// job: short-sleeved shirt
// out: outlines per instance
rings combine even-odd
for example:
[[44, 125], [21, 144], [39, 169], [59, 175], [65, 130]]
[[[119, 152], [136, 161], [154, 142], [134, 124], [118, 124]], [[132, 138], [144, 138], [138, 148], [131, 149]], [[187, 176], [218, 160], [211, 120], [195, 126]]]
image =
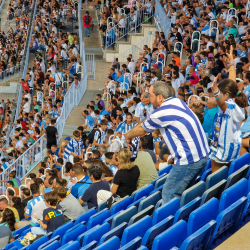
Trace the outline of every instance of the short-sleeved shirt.
[[113, 183], [119, 186], [116, 193], [118, 195], [122, 198], [128, 195], [130, 196], [137, 188], [137, 182], [140, 175], [140, 171], [137, 165], [136, 165], [130, 169], [122, 169], [118, 170], [114, 178], [114, 179]]
[[55, 230], [64, 224], [64, 216], [62, 211], [62, 207], [59, 205], [57, 205], [56, 209], [52, 208], [53, 207], [46, 208], [43, 212], [43, 223], [47, 225], [47, 230], [48, 234], [50, 232], [56, 231]]
[[86, 190], [84, 194], [81, 198], [83, 201], [88, 203], [88, 207], [89, 209], [98, 205], [97, 202], [97, 194], [99, 190], [103, 190], [110, 191], [110, 187], [108, 182], [103, 180], [99, 181], [101, 182], [98, 182], [91, 184], [89, 188]]
[[[71, 194], [76, 198], [79, 199], [90, 186], [92, 182], [87, 174], [86, 176], [85, 176], [81, 179], [73, 186], [71, 190]], [[90, 183], [90, 184], [86, 184], [89, 183]]]
[[0, 233], [1, 231], [0, 238], [0, 247], [1, 249], [5, 247], [7, 245], [8, 245], [10, 240], [13, 239], [14, 239], [14, 237], [12, 233], [9, 228], [4, 226], [0, 226]]
[[8, 206], [5, 208], [8, 208], [13, 211], [14, 215], [16, 219], [16, 221], [19, 221], [20, 219], [19, 214], [16, 208]]
[[21, 203], [23, 208], [25, 208], [27, 205], [28, 201], [29, 201], [34, 198], [31, 196], [29, 197], [28, 197], [24, 199], [23, 199]]

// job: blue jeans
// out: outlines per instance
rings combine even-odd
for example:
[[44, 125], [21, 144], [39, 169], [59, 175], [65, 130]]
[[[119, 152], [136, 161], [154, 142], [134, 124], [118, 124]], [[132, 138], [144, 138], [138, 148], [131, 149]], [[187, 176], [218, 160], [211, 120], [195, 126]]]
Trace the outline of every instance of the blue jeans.
[[182, 194], [190, 184], [194, 183], [195, 180], [197, 176], [201, 174], [205, 168], [207, 164], [208, 155], [202, 159], [198, 162], [187, 165], [180, 165], [174, 164], [170, 172], [167, 177], [166, 181], [163, 187], [162, 194], [163, 204], [167, 203], [168, 202], [175, 197], [180, 198]]
[[84, 27], [84, 35], [86, 38], [89, 34], [90, 36], [90, 33], [91, 27]]

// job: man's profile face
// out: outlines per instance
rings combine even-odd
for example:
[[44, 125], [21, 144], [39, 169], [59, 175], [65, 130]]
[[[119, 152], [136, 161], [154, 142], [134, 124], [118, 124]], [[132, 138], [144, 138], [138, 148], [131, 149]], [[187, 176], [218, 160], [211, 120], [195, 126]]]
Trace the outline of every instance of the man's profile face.
[[157, 97], [153, 92], [153, 87], [152, 85], [149, 89], [149, 99], [148, 99], [153, 106], [154, 110], [155, 109], [160, 106], [158, 100], [157, 102]]

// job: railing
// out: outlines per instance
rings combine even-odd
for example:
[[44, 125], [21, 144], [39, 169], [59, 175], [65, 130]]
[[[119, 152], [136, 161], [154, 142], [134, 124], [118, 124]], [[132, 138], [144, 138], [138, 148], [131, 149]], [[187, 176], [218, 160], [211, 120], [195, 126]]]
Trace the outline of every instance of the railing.
[[85, 55], [85, 59], [87, 66], [88, 75], [88, 79], [91, 79], [95, 80], [95, 70], [96, 66], [95, 59], [95, 54], [91, 53], [86, 53]]
[[21, 61], [20, 65], [17, 65], [11, 68], [9, 68], [1, 72], [0, 73], [0, 84], [4, 83], [5, 81], [5, 84], [10, 80], [17, 77], [17, 76], [21, 71], [21, 69], [24, 64], [24, 63], [25, 62]]
[[[121, 28], [119, 24], [114, 23], [114, 19], [112, 22], [108, 23], [107, 24], [107, 30], [104, 38], [105, 48], [105, 59], [107, 50], [108, 47], [113, 46], [114, 48], [115, 43], [124, 37], [127, 41], [127, 35], [132, 31], [136, 33], [139, 26], [144, 23], [147, 22], [151, 21], [152, 24], [152, 18], [154, 15], [154, 9], [153, 4], [154, 6], [154, 0], [151, 1], [150, 2], [150, 6], [148, 9], [146, 5], [145, 5], [138, 10], [133, 13], [130, 13], [130, 15], [124, 18], [124, 21], [125, 27]], [[110, 24], [113, 26], [110, 30], [109, 28]]]

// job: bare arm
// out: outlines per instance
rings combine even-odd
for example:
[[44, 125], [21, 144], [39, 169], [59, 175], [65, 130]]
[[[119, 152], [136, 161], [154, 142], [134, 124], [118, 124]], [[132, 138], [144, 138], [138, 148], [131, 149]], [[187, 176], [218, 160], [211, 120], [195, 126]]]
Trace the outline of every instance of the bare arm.
[[148, 132], [143, 128], [141, 124], [138, 124], [137, 126], [130, 130], [126, 133], [126, 141], [129, 141], [134, 138], [138, 136], [143, 136], [147, 134]]

